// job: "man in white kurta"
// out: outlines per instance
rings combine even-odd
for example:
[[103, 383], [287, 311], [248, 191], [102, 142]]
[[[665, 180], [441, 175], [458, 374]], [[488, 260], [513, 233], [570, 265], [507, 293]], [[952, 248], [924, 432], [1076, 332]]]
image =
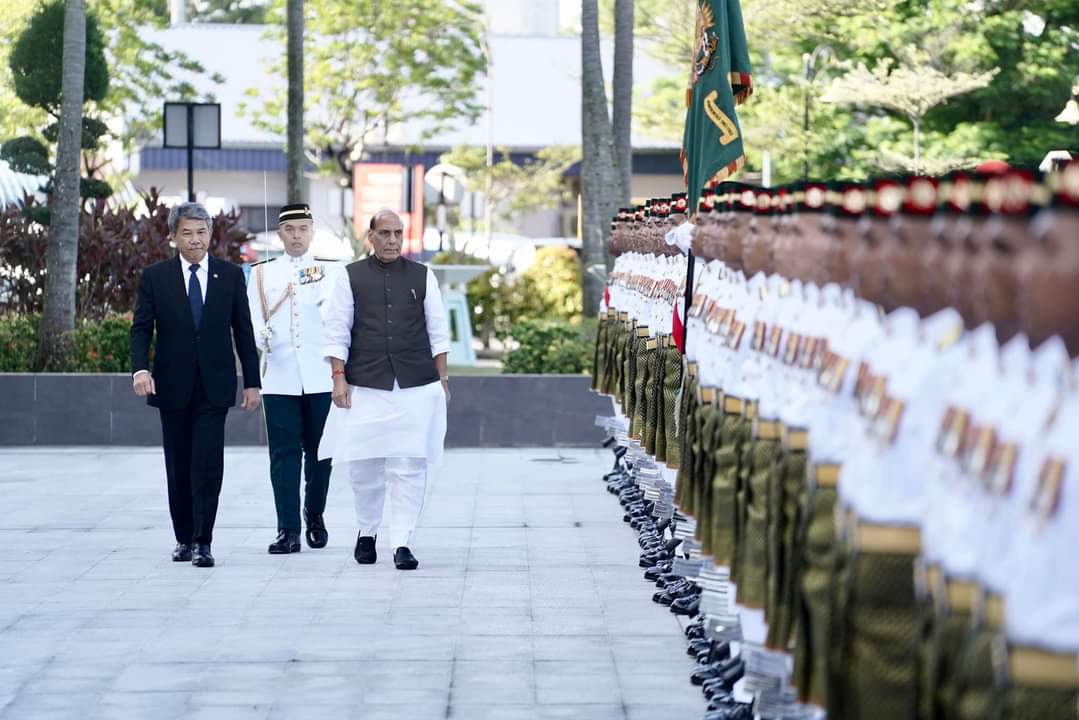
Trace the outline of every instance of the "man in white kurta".
[[367, 237], [374, 251], [370, 257], [351, 264], [336, 280], [322, 309], [326, 355], [332, 367], [333, 403], [319, 450], [319, 458], [333, 458], [336, 465], [348, 464], [359, 530], [354, 556], [360, 565], [376, 562], [375, 546], [387, 493], [391, 512], [389, 536], [397, 569], [412, 570], [419, 565], [409, 546], [422, 507], [428, 466], [441, 462], [446, 426], [446, 410], [449, 397], [447, 363], [449, 344], [448, 323], [437, 282], [430, 269], [400, 256], [404, 228], [397, 214], [383, 209], [372, 218]]

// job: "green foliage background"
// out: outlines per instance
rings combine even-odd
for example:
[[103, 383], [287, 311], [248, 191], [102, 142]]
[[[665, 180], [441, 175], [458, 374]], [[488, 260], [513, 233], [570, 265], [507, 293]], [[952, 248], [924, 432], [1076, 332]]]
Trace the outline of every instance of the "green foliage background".
[[[163, 98], [182, 100], [213, 100], [213, 94], [198, 94], [190, 80], [206, 71], [199, 61], [182, 52], [171, 51], [152, 40], [146, 30], [163, 28], [169, 21], [168, 0], [87, 0], [87, 11], [97, 18], [104, 41], [104, 53], [109, 75], [108, 91], [98, 102], [87, 103], [95, 114], [108, 122], [110, 134], [126, 150], [132, 149], [136, 143], [150, 139], [160, 126], [161, 103]], [[0, 0], [0, 108], [0, 142], [26, 134], [44, 141], [43, 130], [50, 120], [45, 110], [24, 104], [17, 97], [9, 61], [17, 39], [41, 4], [41, 0]], [[88, 152], [84, 160], [92, 171], [101, 167], [103, 158]], [[226, 0], [215, 0], [211, 3], [242, 4], [241, 0], [231, 3]], [[220, 82], [224, 79], [213, 75], [212, 80]], [[61, 57], [58, 53], [54, 59], [58, 65]]]
[[569, 322], [564, 321], [525, 319], [513, 325], [513, 337], [519, 346], [508, 353], [503, 362], [503, 374], [578, 374], [591, 371], [595, 338], [595, 323]]
[[[987, 87], [957, 98], [929, 112], [923, 128], [923, 157], [931, 163], [953, 158], [1004, 159], [1017, 164], [1036, 165], [1049, 149], [1079, 149], [1079, 128], [1053, 121], [1067, 102], [1079, 72], [1079, 4], [1071, 0], [986, 0], [977, 4], [959, 0], [741, 0], [754, 68], [754, 96], [738, 110], [747, 145], [747, 170], [760, 170], [763, 150], [771, 153], [773, 183], [801, 179], [805, 163], [811, 177], [861, 178], [881, 171], [881, 157], [889, 152], [910, 155], [912, 131], [908, 122], [875, 108], [828, 105], [819, 101], [832, 79], [843, 73], [842, 63], [865, 63], [869, 68], [885, 57], [902, 63], [911, 47], [927, 52], [931, 66], [947, 74], [1001, 70]], [[670, 76], [637, 88], [635, 117], [639, 130], [653, 137], [680, 142], [684, 115], [684, 95], [696, 0], [636, 0], [637, 42], [640, 50], [673, 65]], [[818, 51], [811, 80], [807, 80], [805, 57]], [[811, 109], [808, 132], [802, 127], [807, 98]], [[601, 0], [607, 7], [600, 17], [612, 18], [613, 0]]]
[[[77, 321], [75, 330], [68, 339], [66, 349], [57, 367], [59, 372], [130, 372], [129, 335], [132, 318], [129, 314], [112, 315], [100, 320], [84, 319]], [[0, 315], [0, 372], [33, 372], [37, 343], [37, 334], [40, 315]]]
[[512, 336], [515, 340], [514, 327], [522, 320], [577, 320], [581, 317], [580, 264], [577, 255], [572, 249], [562, 246], [538, 247], [533, 264], [524, 272], [512, 277], [494, 267], [472, 280], [467, 289], [468, 301], [473, 313], [472, 319], [475, 334], [487, 345], [492, 337], [503, 341]]

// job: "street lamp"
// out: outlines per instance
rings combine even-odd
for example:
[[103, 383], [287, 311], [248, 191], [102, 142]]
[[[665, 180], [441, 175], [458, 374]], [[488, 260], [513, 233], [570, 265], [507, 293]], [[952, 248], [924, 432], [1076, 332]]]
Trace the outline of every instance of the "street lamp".
[[187, 168], [187, 186], [188, 202], [195, 202], [193, 164], [193, 149], [221, 149], [221, 112], [219, 103], [165, 102], [163, 114], [163, 147], [168, 148], [182, 148], [186, 150]]

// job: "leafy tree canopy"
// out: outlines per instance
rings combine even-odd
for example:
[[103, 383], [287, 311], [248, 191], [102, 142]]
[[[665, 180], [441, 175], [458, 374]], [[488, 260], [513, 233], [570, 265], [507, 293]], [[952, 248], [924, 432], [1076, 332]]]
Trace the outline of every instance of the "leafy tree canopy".
[[[169, 20], [167, 0], [88, 0], [88, 13], [94, 16], [101, 38], [108, 81], [106, 93], [100, 98], [90, 95], [91, 63], [87, 63], [87, 97], [99, 118], [108, 123], [109, 133], [126, 151], [151, 138], [160, 128], [161, 103], [165, 98], [183, 100], [212, 99], [212, 95], [198, 95], [191, 81], [193, 76], [206, 72], [201, 63], [182, 52], [171, 51], [152, 39], [149, 30], [165, 27]], [[35, 0], [4, 0], [5, 21], [0, 26], [0, 140], [26, 135], [42, 139], [49, 122], [49, 113], [40, 107], [19, 100], [11, 65], [12, 55], [20, 37], [41, 4]], [[62, 43], [62, 11], [60, 24], [49, 35], [47, 43]], [[101, 163], [92, 153], [85, 158], [90, 167], [97, 168]], [[60, 53], [58, 49], [52, 64], [59, 65]], [[223, 78], [215, 76], [214, 81], [222, 82]]]
[[[954, 80], [976, 78], [980, 81], [927, 106], [920, 124], [923, 170], [930, 171], [997, 157], [1018, 164], [1036, 164], [1049, 149], [1079, 149], [1079, 130], [1053, 120], [1066, 103], [1079, 70], [1079, 5], [1071, 0], [988, 0], [976, 4], [960, 0], [741, 0], [754, 67], [755, 96], [738, 110], [747, 146], [747, 169], [760, 170], [763, 150], [771, 153], [774, 183], [798, 179], [804, 172], [817, 177], [861, 177], [884, 170], [911, 168], [914, 129], [901, 110], [857, 95], [891, 76], [893, 87], [909, 80], [914, 91], [893, 100], [906, 106], [923, 98], [929, 85], [956, 87]], [[684, 95], [696, 0], [637, 0], [638, 41], [645, 52], [671, 65], [671, 74], [649, 87], [642, 87], [635, 120], [645, 135], [679, 142], [684, 118]], [[820, 102], [829, 91], [835, 99], [844, 91], [851, 104], [833, 105]], [[804, 126], [807, 104], [809, 108], [808, 128]]]
[[540, 149], [534, 156], [518, 163], [513, 160], [507, 148], [498, 148], [491, 169], [486, 166], [486, 149], [478, 146], [463, 146], [441, 155], [440, 161], [463, 169], [469, 191], [485, 193], [491, 203], [494, 222], [509, 220], [515, 215], [544, 208], [557, 207], [561, 201], [571, 201], [564, 176], [581, 158], [580, 147], [553, 146]]
[[[335, 170], [351, 180], [351, 168], [372, 141], [385, 139], [395, 132], [403, 134], [405, 144], [418, 144], [452, 123], [473, 121], [481, 111], [476, 85], [486, 66], [482, 51], [483, 15], [480, 4], [463, 0], [309, 0], [305, 1], [305, 125], [308, 153], [327, 170]], [[286, 96], [283, 84], [276, 94], [262, 97], [253, 89], [243, 111], [251, 115], [259, 126], [284, 135]], [[284, 47], [285, 19], [284, 2], [276, 0], [270, 15], [274, 35]], [[269, 65], [266, 71], [285, 77], [285, 53]]]
[[[61, 103], [62, 65], [65, 6], [63, 0], [55, 0], [41, 6], [16, 41], [9, 60], [16, 95], [27, 105], [43, 109], [58, 119]], [[109, 73], [105, 57], [104, 40], [97, 18], [89, 12], [86, 19], [86, 55], [84, 89], [84, 100], [98, 102], [105, 98], [109, 84]]]

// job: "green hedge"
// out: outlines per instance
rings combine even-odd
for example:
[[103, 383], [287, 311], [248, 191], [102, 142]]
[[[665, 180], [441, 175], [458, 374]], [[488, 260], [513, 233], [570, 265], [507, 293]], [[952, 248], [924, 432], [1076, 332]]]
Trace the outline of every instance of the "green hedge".
[[[77, 321], [76, 327], [69, 340], [62, 361], [58, 367], [61, 372], [101, 373], [130, 371], [130, 357], [128, 340], [131, 321], [131, 314], [110, 315], [99, 321], [83, 320]], [[37, 333], [40, 315], [5, 315], [0, 317], [0, 372], [32, 372], [37, 344]]]
[[595, 322], [574, 322], [543, 320], [522, 320], [513, 326], [512, 335], [519, 346], [506, 355], [503, 362], [503, 374], [571, 374], [590, 373], [594, 353], [595, 331]]

